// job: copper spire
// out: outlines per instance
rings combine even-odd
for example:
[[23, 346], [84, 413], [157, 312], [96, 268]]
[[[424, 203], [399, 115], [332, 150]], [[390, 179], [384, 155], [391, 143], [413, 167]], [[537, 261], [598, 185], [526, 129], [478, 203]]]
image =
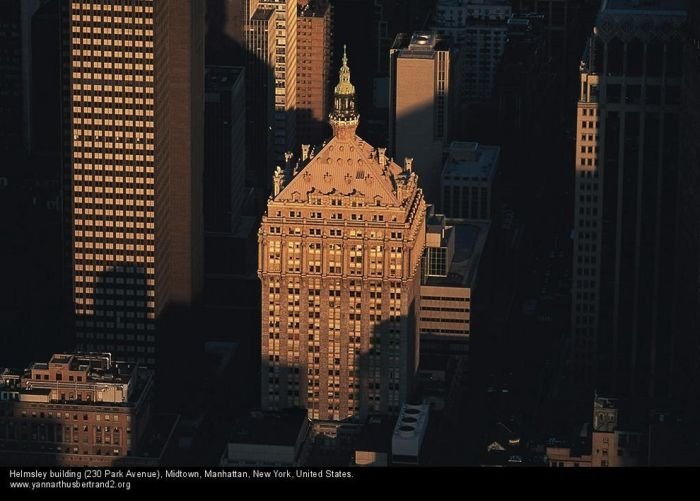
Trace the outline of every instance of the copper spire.
[[344, 139], [353, 137], [359, 121], [359, 115], [356, 111], [355, 104], [355, 88], [351, 81], [350, 69], [348, 63], [347, 48], [344, 44], [342, 63], [339, 73], [339, 81], [334, 90], [334, 108], [329, 117], [334, 132], [334, 136]]

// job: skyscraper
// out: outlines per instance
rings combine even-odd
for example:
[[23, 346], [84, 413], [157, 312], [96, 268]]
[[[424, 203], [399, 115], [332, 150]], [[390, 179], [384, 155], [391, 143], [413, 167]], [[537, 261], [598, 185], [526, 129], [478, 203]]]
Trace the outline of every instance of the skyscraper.
[[529, 13], [543, 14], [545, 23], [544, 27], [547, 41], [547, 52], [550, 57], [554, 54], [563, 55], [567, 55], [569, 37], [571, 28], [575, 20], [582, 2], [577, 2], [574, 0], [517, 0], [513, 2], [513, 8], [522, 14]]
[[0, 153], [5, 154], [21, 145], [23, 124], [22, 109], [22, 43], [21, 4], [20, 0], [0, 0], [0, 63]]
[[650, 3], [609, 0], [603, 4], [581, 63], [576, 135], [575, 228], [573, 267], [571, 361], [576, 382], [588, 388], [594, 383], [618, 396], [661, 397], [667, 394], [671, 345], [671, 322], [677, 176], [679, 165], [679, 122], [682, 64], [681, 26], [685, 18], [683, 1], [669, 0]]
[[390, 51], [390, 89], [389, 130], [390, 152], [398, 159], [409, 157], [415, 160], [416, 168], [429, 203], [438, 203], [440, 196], [440, 176], [443, 165], [443, 152], [449, 137], [448, 125], [449, 113], [450, 73], [450, 50], [447, 43], [434, 33], [426, 32], [416, 32], [410, 37], [405, 34], [398, 34]]
[[700, 331], [700, 145], [697, 140], [700, 135], [700, 4], [689, 1], [689, 21], [687, 25], [684, 66], [684, 91], [682, 139], [682, 161], [679, 174], [676, 276], [677, 289], [674, 299], [674, 324], [673, 363], [674, 380], [672, 385], [678, 399], [694, 407], [695, 413], [700, 412], [700, 382], [697, 377], [700, 367], [700, 339], [698, 335]]
[[[261, 137], [272, 145], [273, 159], [264, 158], [258, 146], [249, 149], [250, 159], [258, 171], [258, 181], [263, 179], [267, 182], [271, 173], [272, 163], [281, 164], [284, 160], [285, 153], [296, 145], [296, 122], [295, 113], [297, 97], [297, 0], [248, 0], [244, 18], [247, 24], [246, 31], [247, 65], [250, 78], [247, 93], [251, 98], [260, 102], [265, 101], [265, 110], [249, 113], [251, 121], [260, 113], [267, 117], [269, 108], [273, 109], [271, 120], [265, 123], [261, 120], [254, 122], [254, 129], [249, 132], [257, 137]], [[275, 86], [266, 86], [271, 77]], [[257, 70], [251, 70], [250, 65], [257, 66]]]
[[204, 84], [204, 5], [202, 1], [168, 0], [117, 0], [106, 2], [94, 0], [70, 1], [66, 28], [70, 53], [66, 62], [69, 88], [67, 178], [72, 193], [71, 220], [74, 308], [78, 349], [91, 351], [104, 350], [123, 358], [155, 363], [157, 334], [155, 325], [173, 309], [193, 304], [201, 288], [202, 262], [202, 216], [201, 211]]
[[334, 136], [319, 152], [303, 150], [300, 164], [275, 172], [273, 193], [259, 232], [259, 274], [262, 284], [262, 405], [266, 410], [297, 406], [307, 407], [311, 418], [325, 420], [363, 420], [371, 413], [397, 413], [409, 394], [418, 361], [416, 314], [420, 283], [420, 263], [425, 241], [425, 203], [409, 158], [403, 168], [388, 159], [385, 148], [374, 148], [355, 135], [359, 120], [346, 56], [334, 94], [334, 108], [329, 117]]
[[329, 85], [331, 49], [331, 5], [325, 0], [298, 0], [299, 6], [297, 21], [297, 102], [296, 117], [297, 139], [300, 144], [319, 144], [327, 135], [327, 119], [329, 102]]
[[251, 12], [246, 22], [245, 40], [246, 44], [246, 81], [247, 156], [249, 172], [247, 176], [248, 184], [258, 187], [265, 188], [269, 182], [268, 174], [272, 169], [274, 155], [272, 146], [274, 115], [274, 97], [275, 81], [273, 69], [275, 57], [275, 13], [273, 9], [260, 7]]
[[455, 66], [455, 71], [459, 71], [460, 76], [459, 80], [461, 87], [459, 91], [460, 104], [473, 104], [492, 97], [496, 74], [507, 40], [507, 21], [512, 12], [510, 3], [504, 0], [439, 0], [436, 7], [436, 15], [434, 21], [434, 29], [441, 35], [450, 37], [459, 52]]
[[245, 75], [243, 67], [227, 66], [211, 66], [206, 67], [205, 88], [205, 163], [203, 185], [204, 200], [203, 205], [205, 232], [229, 232], [233, 229], [241, 208], [245, 194], [246, 153], [245, 148]]
[[247, 20], [245, 16], [248, 0], [216, 0], [206, 2], [206, 65], [244, 66], [246, 59], [245, 51], [246, 47], [246, 37], [245, 33]]

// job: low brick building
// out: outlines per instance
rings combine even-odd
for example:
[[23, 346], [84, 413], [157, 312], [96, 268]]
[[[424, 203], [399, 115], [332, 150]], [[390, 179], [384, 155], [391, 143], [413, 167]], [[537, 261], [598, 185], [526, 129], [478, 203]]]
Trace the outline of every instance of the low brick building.
[[108, 466], [128, 463], [128, 457], [138, 455], [144, 433], [150, 421], [153, 386], [152, 373], [138, 365], [112, 361], [111, 355], [107, 353], [85, 354], [54, 354], [48, 363], [35, 363], [22, 371], [0, 368], [0, 464], [17, 465], [23, 464], [79, 466]]

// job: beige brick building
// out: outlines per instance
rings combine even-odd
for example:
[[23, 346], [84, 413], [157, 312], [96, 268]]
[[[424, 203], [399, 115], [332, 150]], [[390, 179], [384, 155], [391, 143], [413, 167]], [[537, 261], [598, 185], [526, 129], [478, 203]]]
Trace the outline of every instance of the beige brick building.
[[156, 363], [156, 322], [171, 305], [189, 306], [201, 290], [202, 268], [202, 199], [204, 75], [204, 2], [177, 0], [117, 0], [111, 1], [69, 1], [65, 29], [68, 48], [65, 66], [69, 97], [65, 112], [68, 149], [66, 156], [66, 189], [72, 201], [68, 229], [72, 246], [73, 295], [78, 349], [88, 351], [109, 351], [127, 360]]
[[390, 153], [398, 159], [410, 157], [415, 159], [417, 172], [420, 176], [428, 203], [437, 204], [440, 199], [440, 178], [443, 167], [443, 154], [449, 139], [450, 48], [449, 42], [430, 32], [417, 32], [409, 36], [403, 33], [397, 36], [389, 53], [390, 61], [389, 74], [390, 82], [389, 133]]
[[327, 119], [329, 104], [329, 92], [331, 48], [331, 20], [332, 8], [326, 0], [298, 0], [297, 31], [297, 100], [296, 117], [297, 139], [300, 144], [320, 144], [327, 135]]
[[308, 408], [311, 419], [326, 420], [364, 419], [369, 413], [397, 413], [409, 394], [418, 361], [416, 314], [420, 283], [420, 263], [425, 241], [425, 202], [410, 160], [402, 168], [387, 157], [385, 148], [374, 148], [355, 135], [359, 119], [355, 106], [355, 90], [350, 80], [350, 71], [344, 56], [330, 120], [335, 136], [318, 152], [302, 146], [302, 157], [295, 167], [288, 161], [287, 172], [278, 169], [274, 177], [274, 189], [259, 231], [259, 274], [262, 284], [262, 407], [271, 410], [297, 406]]
[[[129, 464], [149, 464], [135, 455], [143, 452], [142, 443], [151, 418], [151, 402], [153, 395], [152, 373], [141, 366], [112, 361], [111, 355], [107, 353], [90, 354], [54, 354], [47, 363], [34, 363], [24, 371], [0, 370], [0, 464], [22, 465], [107, 466]], [[158, 452], [150, 454], [151, 465], [157, 465]]]

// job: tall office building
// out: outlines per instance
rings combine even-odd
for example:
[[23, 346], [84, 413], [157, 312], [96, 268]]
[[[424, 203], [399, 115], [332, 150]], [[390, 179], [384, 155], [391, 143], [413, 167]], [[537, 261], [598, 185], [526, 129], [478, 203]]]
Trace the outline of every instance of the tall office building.
[[23, 90], [22, 73], [22, 29], [21, 0], [0, 0], [0, 153], [5, 154], [10, 151], [17, 150], [22, 143], [23, 118], [22, 107]]
[[420, 263], [425, 241], [425, 202], [410, 160], [402, 168], [387, 157], [385, 148], [374, 148], [355, 135], [359, 120], [347, 57], [343, 57], [340, 80], [334, 91], [334, 108], [329, 117], [334, 136], [318, 153], [304, 148], [299, 165], [275, 172], [273, 193], [259, 231], [259, 276], [262, 283], [262, 359], [261, 388], [263, 408], [270, 410], [296, 406], [307, 407], [311, 418], [322, 420], [363, 420], [371, 413], [397, 413], [409, 395], [418, 361], [416, 314], [420, 285]]
[[629, 396], [662, 398], [667, 394], [670, 359], [677, 175], [679, 166], [679, 123], [683, 50], [681, 32], [685, 11], [682, 1], [632, 2], [621, 0], [607, 0], [603, 4], [582, 60], [576, 132], [575, 221], [572, 302], [571, 368], [577, 384], [590, 388], [593, 383], [621, 397]]
[[475, 142], [467, 142], [455, 141], [450, 144], [448, 157], [445, 163], [441, 178], [441, 201], [442, 211], [446, 217], [471, 220], [480, 220], [486, 222], [491, 220], [494, 212], [492, 206], [494, 183], [500, 160], [501, 147], [497, 146], [482, 145]]
[[125, 359], [156, 363], [156, 323], [165, 320], [173, 310], [190, 306], [201, 290], [202, 262], [202, 216], [201, 212], [204, 84], [204, 2], [180, 0], [117, 0], [106, 2], [94, 0], [70, 1], [66, 27], [70, 52], [66, 61], [69, 92], [67, 170], [72, 199], [71, 216], [74, 309], [78, 349], [90, 351], [105, 350]]
[[206, 65], [241, 66], [245, 65], [246, 57], [246, 37], [245, 33], [247, 20], [245, 16], [248, 0], [218, 0], [206, 2]]
[[246, 48], [246, 87], [247, 153], [248, 165], [247, 184], [258, 187], [265, 188], [269, 182], [268, 175], [274, 165], [272, 125], [274, 121], [274, 96], [275, 82], [273, 69], [275, 57], [276, 32], [275, 27], [275, 10], [267, 8], [257, 8], [247, 19], [245, 36]]
[[517, 11], [523, 14], [532, 13], [542, 14], [544, 17], [544, 28], [547, 44], [547, 52], [550, 57], [554, 54], [567, 54], [568, 46], [569, 32], [582, 3], [575, 0], [515, 0], [512, 7]]
[[203, 194], [204, 232], [229, 232], [233, 230], [245, 197], [245, 173], [246, 169], [245, 132], [245, 75], [243, 67], [227, 66], [210, 66], [206, 67], [205, 84], [205, 136]]
[[[249, 81], [247, 92], [251, 99], [263, 104], [264, 108], [259, 111], [253, 111], [249, 114], [251, 120], [256, 120], [249, 132], [265, 142], [250, 147], [249, 152], [251, 161], [257, 170], [257, 182], [268, 182], [274, 164], [278, 165], [284, 162], [285, 153], [296, 146], [296, 120], [295, 113], [297, 98], [297, 0], [249, 0], [245, 6], [247, 62]], [[267, 157], [260, 151], [259, 147], [265, 147], [266, 152], [271, 146], [273, 154], [272, 158]], [[257, 119], [261, 115], [269, 120]], [[272, 79], [272, 86], [268, 85]]]
[[50, 161], [43, 160], [40, 165], [47, 177], [58, 180], [60, 173], [60, 161], [62, 132], [62, 71], [61, 65], [63, 54], [68, 49], [61, 44], [61, 12], [66, 6], [63, 2], [42, 2], [31, 18], [31, 49], [30, 74], [36, 78], [31, 78], [28, 88], [31, 105], [29, 109], [31, 154], [49, 157]]
[[441, 35], [450, 37], [458, 51], [455, 71], [459, 71], [459, 104], [473, 104], [492, 97], [497, 69], [506, 45], [507, 37], [507, 21], [512, 12], [510, 3], [505, 0], [439, 0], [436, 6], [436, 12], [432, 28]]
[[331, 5], [325, 0], [298, 0], [299, 6], [297, 21], [297, 99], [296, 119], [297, 137], [299, 144], [320, 144], [327, 135], [327, 119], [329, 103], [329, 90], [331, 51]]
[[700, 135], [700, 3], [689, 1], [689, 19], [686, 35], [684, 74], [682, 145], [683, 159], [679, 173], [677, 244], [678, 253], [676, 263], [677, 290], [674, 300], [674, 380], [673, 387], [679, 400], [693, 406], [696, 413], [700, 411], [700, 382], [696, 376], [700, 370], [700, 340], [697, 334], [700, 330], [700, 145], [697, 140]]
[[417, 172], [429, 203], [437, 203], [439, 199], [440, 177], [443, 165], [443, 151], [447, 144], [449, 136], [448, 126], [450, 82], [450, 50], [448, 44], [434, 33], [426, 32], [417, 32], [410, 36], [403, 34], [398, 34], [390, 51], [390, 99], [389, 118], [390, 150], [397, 159], [408, 157], [415, 159]]

